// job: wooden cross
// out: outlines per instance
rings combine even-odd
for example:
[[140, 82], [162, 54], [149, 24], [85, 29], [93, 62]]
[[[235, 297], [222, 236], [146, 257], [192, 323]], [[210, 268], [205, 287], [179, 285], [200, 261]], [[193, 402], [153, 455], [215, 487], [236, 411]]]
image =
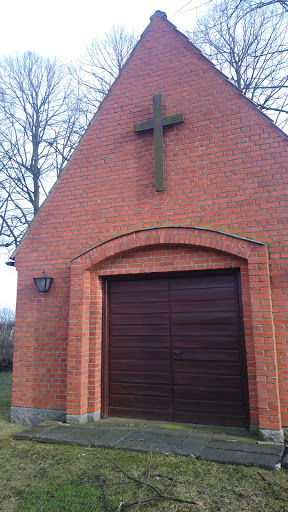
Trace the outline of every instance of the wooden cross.
[[155, 188], [157, 192], [165, 190], [164, 173], [164, 154], [163, 131], [163, 127], [184, 122], [184, 117], [183, 113], [176, 114], [167, 116], [163, 116], [162, 111], [162, 94], [153, 95], [153, 118], [154, 119], [142, 122], [134, 123], [134, 133], [149, 130], [153, 130], [154, 134], [154, 151], [155, 173]]

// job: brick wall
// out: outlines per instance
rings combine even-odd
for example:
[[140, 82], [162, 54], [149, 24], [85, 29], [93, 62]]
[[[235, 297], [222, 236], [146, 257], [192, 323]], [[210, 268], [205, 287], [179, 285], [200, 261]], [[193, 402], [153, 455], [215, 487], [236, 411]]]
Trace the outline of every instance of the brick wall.
[[[247, 357], [248, 379], [250, 410], [250, 418], [252, 424], [258, 424], [258, 403], [256, 397], [257, 392], [256, 387], [255, 357], [253, 339], [251, 316], [251, 308], [249, 287], [248, 270], [247, 262], [243, 259], [231, 256], [211, 249], [203, 248], [179, 248], [179, 246], [170, 246], [169, 244], [164, 248], [158, 246], [151, 248], [138, 249], [120, 256], [113, 257], [103, 264], [98, 266], [96, 270], [93, 272], [94, 282], [98, 283], [98, 276], [117, 275], [123, 274], [138, 273], [169, 272], [195, 270], [212, 270], [232, 268], [236, 269], [240, 269], [244, 320]], [[101, 304], [102, 288], [98, 287], [99, 306]], [[92, 402], [95, 395], [93, 387], [90, 395]], [[93, 412], [94, 403], [93, 402], [91, 412]], [[101, 344], [98, 351], [101, 352]]]
[[[13, 406], [65, 409], [66, 397], [67, 348], [70, 283], [70, 259], [84, 251], [115, 236], [140, 229], [174, 224], [219, 230], [268, 244], [270, 283], [267, 301], [273, 305], [273, 325], [277, 348], [277, 365], [272, 368], [274, 386], [278, 370], [283, 423], [288, 426], [287, 317], [288, 295], [287, 220], [287, 138], [234, 87], [178, 32], [162, 16], [156, 16], [100, 108], [70, 161], [17, 251], [16, 264], [19, 275], [16, 328], [15, 369], [13, 388]], [[133, 134], [133, 123], [152, 118], [152, 95], [162, 93], [164, 115], [184, 112], [184, 124], [165, 128], [164, 139], [166, 191], [156, 194], [154, 186], [153, 139], [151, 132]], [[81, 360], [90, 374], [90, 408], [96, 407], [93, 395], [99, 387], [99, 350], [90, 352], [91, 340], [100, 343], [99, 318], [94, 317], [99, 298], [90, 287], [82, 297], [75, 297], [75, 309], [79, 301], [83, 314], [83, 322], [93, 326], [89, 343], [82, 330]], [[54, 278], [50, 293], [43, 295], [38, 294], [32, 279], [43, 270]], [[257, 313], [263, 323], [266, 313], [261, 311], [262, 303], [252, 303], [253, 339], [257, 338]], [[266, 348], [255, 355], [268, 372], [269, 345], [267, 341], [271, 333], [265, 337]], [[129, 255], [117, 261], [119, 271], [129, 271]], [[186, 265], [182, 248], [177, 257], [179, 268]], [[155, 268], [152, 253], [147, 254], [146, 268]], [[205, 255], [199, 251], [195, 265], [205, 265]], [[157, 262], [163, 268], [169, 268], [169, 254], [163, 263]], [[275, 399], [266, 379], [266, 391]], [[78, 326], [71, 320], [76, 338]], [[86, 386], [83, 372], [81, 376], [83, 390]], [[98, 368], [88, 364], [97, 359]], [[266, 423], [273, 424], [272, 417], [266, 417]], [[252, 335], [248, 329], [247, 347]], [[81, 410], [88, 406], [84, 399]], [[266, 263], [261, 263], [267, 275]], [[251, 394], [251, 407], [255, 405]]]

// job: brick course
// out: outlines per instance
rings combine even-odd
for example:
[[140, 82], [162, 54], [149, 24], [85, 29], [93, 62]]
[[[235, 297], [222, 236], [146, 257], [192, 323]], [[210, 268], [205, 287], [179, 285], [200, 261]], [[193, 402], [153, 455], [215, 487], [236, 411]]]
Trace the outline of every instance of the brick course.
[[[67, 410], [68, 415], [100, 411], [101, 331], [102, 305], [101, 276], [111, 273], [128, 273], [240, 267], [241, 274], [248, 367], [251, 418], [253, 423], [260, 422], [261, 428], [276, 429], [288, 425], [288, 381], [287, 310], [288, 303], [287, 212], [287, 137], [228, 81], [187, 39], [159, 14], [154, 17], [122, 72], [91, 122], [78, 147], [17, 250], [15, 261], [19, 274], [12, 406]], [[151, 133], [133, 134], [133, 123], [152, 118], [152, 95], [162, 93], [164, 115], [184, 112], [184, 124], [164, 128], [165, 163], [165, 191], [156, 194], [154, 184], [153, 139]], [[55, 278], [48, 294], [38, 294], [32, 278], [43, 271]]]

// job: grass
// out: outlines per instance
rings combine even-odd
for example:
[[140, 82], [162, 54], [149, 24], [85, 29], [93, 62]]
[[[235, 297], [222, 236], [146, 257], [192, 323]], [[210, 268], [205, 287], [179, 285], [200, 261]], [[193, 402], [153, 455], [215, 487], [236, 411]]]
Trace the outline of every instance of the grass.
[[[126, 477], [112, 463], [118, 464], [129, 476], [142, 482], [146, 480], [150, 454], [116, 450], [98, 449], [37, 443], [29, 441], [14, 441], [11, 436], [24, 427], [9, 424], [9, 415], [11, 374], [0, 374], [0, 512], [95, 512], [125, 510], [134, 511], [139, 497], [142, 486]], [[141, 506], [140, 510], [147, 512], [165, 511], [186, 512], [190, 511], [211, 512], [281, 512], [288, 510], [288, 472], [283, 470], [267, 471], [262, 469], [228, 465], [223, 465], [177, 456], [153, 455], [150, 483], [162, 493], [171, 485], [174, 476], [175, 482], [167, 495], [173, 498], [195, 503], [191, 504], [161, 499]], [[156, 497], [155, 491], [146, 486], [142, 501], [144, 502]], [[135, 504], [130, 507], [119, 508], [120, 502]]]

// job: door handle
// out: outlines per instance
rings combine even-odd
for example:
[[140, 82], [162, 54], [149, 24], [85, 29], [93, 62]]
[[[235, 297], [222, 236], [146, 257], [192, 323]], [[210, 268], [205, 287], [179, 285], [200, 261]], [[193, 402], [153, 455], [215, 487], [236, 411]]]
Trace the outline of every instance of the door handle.
[[182, 351], [180, 350], [173, 350], [172, 353], [174, 355], [178, 355], [182, 353]]

